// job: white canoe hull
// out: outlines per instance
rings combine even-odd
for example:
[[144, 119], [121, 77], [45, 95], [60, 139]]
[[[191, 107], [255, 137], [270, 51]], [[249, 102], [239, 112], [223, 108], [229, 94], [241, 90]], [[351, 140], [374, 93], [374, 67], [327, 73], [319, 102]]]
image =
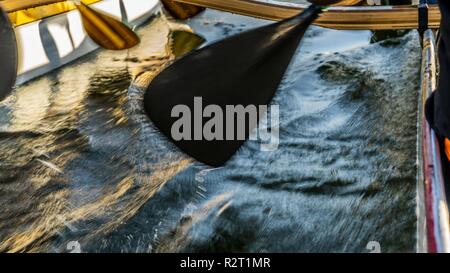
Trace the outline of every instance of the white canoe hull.
[[[19, 58], [18, 74], [16, 84], [21, 84], [56, 69], [81, 57], [99, 48], [100, 47], [88, 37], [84, 31], [80, 15], [76, 9], [65, 13], [20, 26], [15, 28], [18, 46]], [[90, 5], [99, 10], [128, 22], [132, 26], [137, 26], [143, 23], [156, 13], [159, 9], [159, 0], [103, 0], [103, 1]]]

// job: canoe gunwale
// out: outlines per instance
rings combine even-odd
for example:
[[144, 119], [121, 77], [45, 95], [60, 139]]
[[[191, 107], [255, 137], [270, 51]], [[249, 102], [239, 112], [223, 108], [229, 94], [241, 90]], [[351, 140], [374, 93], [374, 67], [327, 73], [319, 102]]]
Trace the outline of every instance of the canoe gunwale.
[[424, 33], [422, 57], [421, 82], [421, 95], [420, 97], [421, 105], [419, 113], [420, 117], [419, 126], [420, 130], [419, 132], [420, 150], [418, 154], [419, 161], [418, 192], [418, 238], [419, 242], [418, 247], [418, 252], [442, 253], [446, 253], [450, 252], [450, 237], [448, 206], [445, 191], [441, 153], [437, 136], [428, 123], [425, 117], [425, 113], [424, 109], [426, 100], [436, 88], [437, 84], [437, 74], [436, 43], [433, 31], [429, 29]]

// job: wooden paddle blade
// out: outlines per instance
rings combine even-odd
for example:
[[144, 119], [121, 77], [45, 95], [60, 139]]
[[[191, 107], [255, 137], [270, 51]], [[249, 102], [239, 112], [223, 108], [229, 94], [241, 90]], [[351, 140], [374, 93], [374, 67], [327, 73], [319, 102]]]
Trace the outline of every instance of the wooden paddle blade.
[[122, 50], [131, 48], [139, 44], [140, 40], [138, 36], [127, 26], [123, 23], [115, 19], [110, 16], [97, 11], [82, 3], [76, 5], [81, 14], [83, 25], [90, 38], [103, 48], [113, 50]]
[[[223, 165], [239, 148], [245, 141], [258, 122], [252, 127], [246, 126], [244, 138], [238, 138], [236, 117], [226, 121], [227, 106], [255, 106], [259, 114], [259, 105], [268, 105], [271, 101], [293, 56], [304, 33], [320, 12], [319, 8], [312, 6], [301, 14], [293, 18], [236, 35], [190, 53], [175, 62], [161, 73], [150, 83], [144, 98], [145, 111], [156, 126], [180, 148], [185, 152], [200, 161], [213, 166]], [[219, 133], [219, 137], [209, 140], [204, 137], [202, 124], [212, 119], [197, 116], [202, 114], [203, 108], [213, 104], [216, 110], [218, 106], [224, 115], [217, 113], [213, 117], [219, 119], [221, 126], [215, 126], [215, 133]], [[180, 139], [178, 135], [172, 134], [172, 129], [179, 125], [181, 116], [189, 121], [182, 129], [184, 138]], [[172, 117], [172, 111], [182, 110], [183, 114], [190, 112], [194, 117], [180, 114], [180, 117]], [[198, 103], [201, 99], [202, 109], [198, 110]], [[227, 122], [235, 123], [231, 127]]]
[[165, 8], [173, 17], [177, 19], [184, 20], [193, 17], [204, 10], [205, 8], [193, 5], [175, 2], [172, 0], [161, 0], [162, 3]]
[[17, 46], [14, 30], [12, 26], [6, 13], [0, 7], [0, 101], [9, 95], [15, 83], [17, 72], [18, 59]]

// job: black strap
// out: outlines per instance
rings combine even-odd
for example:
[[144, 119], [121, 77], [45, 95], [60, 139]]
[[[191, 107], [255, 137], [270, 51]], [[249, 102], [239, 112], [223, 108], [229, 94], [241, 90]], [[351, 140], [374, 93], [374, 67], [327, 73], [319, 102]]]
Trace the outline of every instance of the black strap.
[[424, 32], [429, 28], [429, 14], [428, 16], [429, 11], [428, 0], [421, 0], [419, 5], [418, 6], [418, 29], [421, 36], [423, 36]]

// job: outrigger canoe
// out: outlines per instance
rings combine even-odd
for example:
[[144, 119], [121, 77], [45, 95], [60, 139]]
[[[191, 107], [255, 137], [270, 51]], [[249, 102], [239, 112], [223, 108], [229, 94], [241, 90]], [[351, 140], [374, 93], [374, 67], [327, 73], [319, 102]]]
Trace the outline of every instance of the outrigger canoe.
[[[437, 5], [404, 5], [400, 6], [367, 6], [345, 7], [332, 7], [327, 9], [314, 24], [325, 27], [337, 29], [421, 29], [423, 44], [421, 76], [421, 86], [418, 122], [418, 145], [417, 160], [418, 164], [417, 203], [417, 252], [450, 252], [450, 246], [449, 209], [446, 197], [450, 188], [450, 179], [446, 174], [450, 173], [450, 164], [441, 151], [443, 146], [425, 118], [424, 109], [424, 103], [436, 88], [437, 78], [437, 56], [435, 35], [433, 29], [438, 29], [440, 22], [440, 12]], [[293, 16], [304, 10], [307, 5], [285, 3], [268, 0], [229, 0], [225, 1], [217, 0], [173, 0], [186, 4], [190, 4], [264, 19], [279, 20]]]
[[[21, 84], [58, 68], [96, 50], [99, 46], [90, 39], [86, 34], [83, 27], [80, 15], [72, 3], [63, 1], [47, 0], [36, 1], [36, 6], [32, 8], [22, 9], [23, 6], [28, 6], [31, 1], [15, 0], [5, 0], [0, 3], [14, 26], [18, 49], [18, 67], [16, 84]], [[86, 0], [82, 2], [93, 7], [127, 23], [131, 26], [138, 26], [153, 16], [160, 8], [159, 0]]]

